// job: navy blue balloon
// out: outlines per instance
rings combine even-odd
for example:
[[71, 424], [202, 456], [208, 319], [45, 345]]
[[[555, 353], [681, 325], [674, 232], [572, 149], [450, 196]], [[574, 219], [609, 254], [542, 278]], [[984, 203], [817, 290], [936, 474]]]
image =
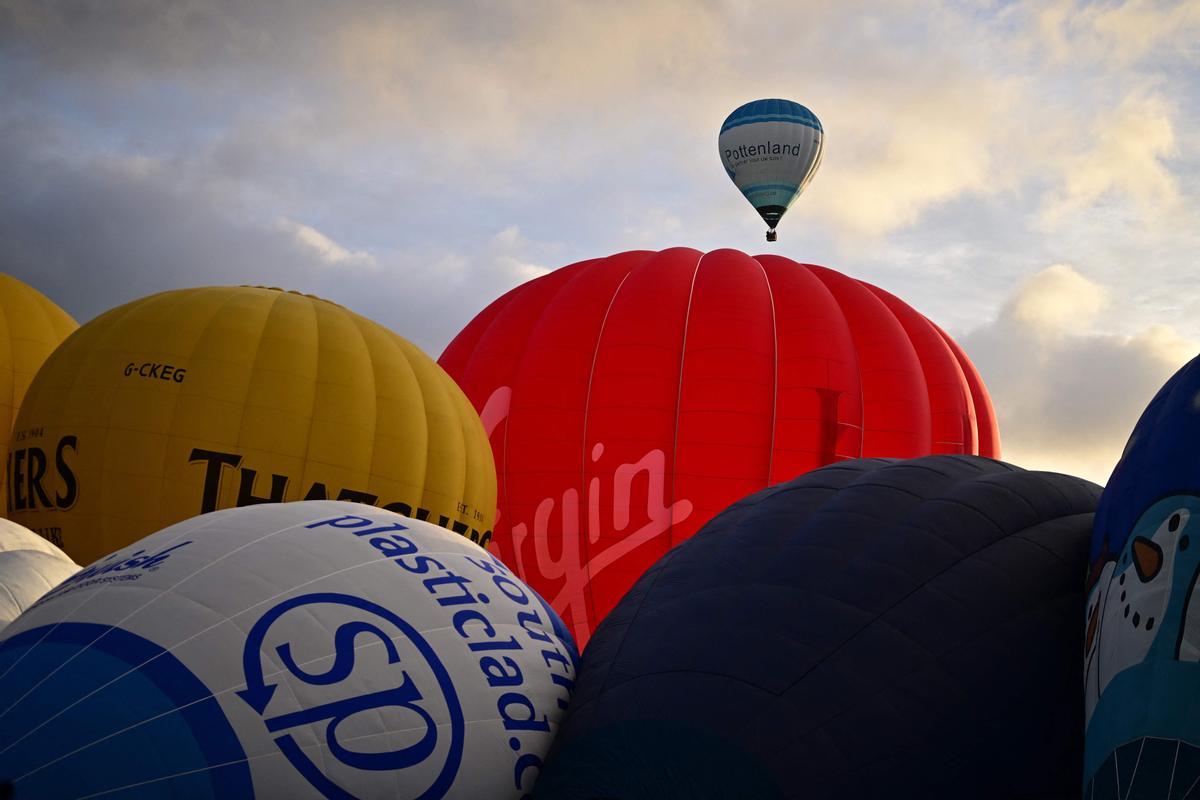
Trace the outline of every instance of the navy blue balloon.
[[1100, 487], [1071, 476], [1027, 471], [979, 456], [934, 456], [912, 460], [863, 459], [833, 464], [741, 500], [669, 553], [640, 579], [598, 629], [584, 653], [576, 692], [535, 792], [535, 798], [967, 798], [1078, 797], [1082, 752], [1082, 618], [1088, 542]]

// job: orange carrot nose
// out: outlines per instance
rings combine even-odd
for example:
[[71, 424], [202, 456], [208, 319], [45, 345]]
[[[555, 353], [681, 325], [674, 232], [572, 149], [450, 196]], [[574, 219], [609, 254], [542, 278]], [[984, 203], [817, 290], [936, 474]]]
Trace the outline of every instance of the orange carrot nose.
[[1138, 537], [1133, 540], [1131, 549], [1134, 562], [1139, 578], [1143, 583], [1152, 579], [1159, 573], [1163, 565], [1163, 553], [1160, 547], [1148, 538]]

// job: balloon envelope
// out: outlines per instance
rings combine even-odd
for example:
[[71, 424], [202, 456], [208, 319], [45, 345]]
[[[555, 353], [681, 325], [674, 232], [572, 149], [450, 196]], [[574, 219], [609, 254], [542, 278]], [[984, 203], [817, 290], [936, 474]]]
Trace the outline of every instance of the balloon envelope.
[[86, 568], [16, 620], [0, 642], [0, 776], [11, 783], [15, 798], [109, 796], [216, 798], [265, 797], [517, 798], [531, 790], [576, 676], [571, 638], [540, 599], [476, 544], [445, 529], [358, 503], [311, 501], [216, 511], [164, 529]]
[[72, 561], [56, 546], [24, 527], [6, 519], [0, 519], [0, 632], [9, 623], [55, 586], [79, 570], [79, 566]]
[[581, 642], [647, 567], [730, 503], [752, 492], [836, 460], [866, 456], [912, 457], [934, 453], [1000, 454], [995, 418], [982, 381], [966, 356], [942, 330], [890, 293], [827, 269], [770, 255], [753, 257], [731, 249], [705, 253], [681, 247], [660, 252], [634, 251], [570, 265], [518, 287], [488, 306], [450, 343], [440, 360], [481, 413], [494, 450], [501, 495], [495, 541], [498, 554], [553, 604]]
[[783, 215], [812, 179], [821, 161], [824, 139], [823, 128], [816, 116], [803, 105], [785, 99], [762, 99], [740, 106], [727, 117], [720, 130], [718, 145], [725, 169], [730, 178], [771, 229], [775, 228]]
[[750, 496], [728, 509], [648, 571], [600, 626], [584, 653], [576, 694], [534, 796], [540, 798], [671, 798], [1078, 797], [1082, 718], [1078, 661], [1083, 636], [1075, 621], [1083, 599], [1080, 578], [1099, 487], [1070, 476], [1025, 471], [1000, 462], [965, 456], [936, 456], [906, 461], [863, 459], [831, 465]]
[[478, 417], [454, 382], [427, 356], [396, 334], [334, 303], [291, 292], [257, 287], [213, 287], [163, 292], [114, 309], [86, 324], [49, 359], [30, 387], [15, 433], [9, 517], [54, 541], [81, 564], [91, 561], [166, 525], [217, 508], [302, 499], [343, 499], [375, 504], [439, 524], [480, 541], [488, 538], [495, 509], [495, 478], [491, 454]]
[[47, 554], [65, 560], [69, 560], [68, 556], [59, 548], [49, 541], [21, 525], [6, 519], [0, 518], [0, 553], [12, 551], [33, 551]]
[[[9, 436], [28, 387], [35, 374], [52, 351], [78, 327], [74, 319], [49, 299], [28, 285], [9, 275], [0, 273], [0, 457], [4, 465], [8, 464]], [[0, 500], [4, 499], [7, 489], [7, 482], [0, 489]]]
[[0, 631], [50, 590], [79, 571], [79, 566], [68, 559], [41, 552], [29, 550], [0, 551]]
[[1200, 388], [1200, 359], [1193, 359], [1164, 385], [1141, 416], [1104, 492], [1095, 518], [1088, 600], [1082, 627], [1086, 636], [1084, 653], [1086, 733], [1084, 777], [1086, 797], [1156, 798], [1179, 797], [1200, 784], [1200, 716], [1194, 699], [1200, 696], [1200, 596], [1200, 463], [1196, 456], [1200, 441], [1200, 412], [1195, 401]]

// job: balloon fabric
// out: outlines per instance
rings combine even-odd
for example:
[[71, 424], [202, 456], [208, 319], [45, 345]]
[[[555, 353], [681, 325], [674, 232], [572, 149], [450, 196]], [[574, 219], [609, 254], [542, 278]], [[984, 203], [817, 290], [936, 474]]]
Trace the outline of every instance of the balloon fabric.
[[[0, 272], [0, 469], [7, 473], [10, 434], [29, 384], [44, 361], [78, 326], [74, 319], [45, 296], [16, 278]], [[6, 500], [8, 477], [0, 490], [0, 508]]]
[[577, 666], [574, 644], [550, 609], [485, 549], [443, 528], [361, 503], [309, 501], [218, 510], [163, 529], [89, 566], [49, 593], [4, 630], [0, 644], [0, 790], [17, 800], [79, 797], [227, 798], [441, 798], [515, 800], [529, 793], [568, 701]]
[[78, 572], [80, 567], [69, 559], [61, 558], [42, 552], [28, 550], [0, 551], [0, 632], [18, 616], [56, 586]]
[[486, 543], [495, 511], [495, 479], [491, 451], [477, 415], [451, 378], [429, 357], [395, 333], [336, 304], [296, 292], [245, 286], [172, 290], [133, 301], [87, 323], [49, 358], [30, 386], [15, 427], [9, 517], [60, 545], [76, 561], [88, 563], [164, 526], [215, 509], [279, 501], [333, 499], [363, 501], [437, 524]]
[[21, 613], [31, 606], [49, 591], [81, 569], [66, 554], [46, 539], [10, 520], [0, 518], [0, 632]]
[[824, 144], [824, 131], [821, 123], [809, 109], [792, 101], [781, 99], [763, 99], [744, 104], [731, 113], [723, 123], [718, 138], [718, 147], [726, 173], [768, 225], [768, 241], [775, 241], [774, 230], [790, 206], [809, 184], [820, 165]]
[[599, 627], [585, 651], [572, 705], [535, 791], [538, 800], [676, 798], [1077, 798], [1082, 738], [1079, 611], [1089, 532], [1100, 488], [1084, 480], [968, 456], [932, 456], [912, 460], [860, 459], [824, 467], [739, 501], [669, 553], [640, 579]]
[[659, 252], [633, 251], [570, 265], [519, 286], [481, 311], [449, 345], [439, 360], [481, 413], [497, 464], [500, 512], [494, 538], [496, 552], [557, 608], [581, 643], [640, 575], [657, 559], [737, 498], [833, 461], [864, 456], [913, 457], [939, 452], [999, 456], [999, 434], [987, 391], [972, 363], [948, 335], [898, 298], [881, 289], [825, 268], [775, 256], [676, 248]]
[[1200, 465], [1196, 455], [1200, 442], [1200, 358], [1196, 358], [1179, 370], [1157, 393], [1139, 419], [1105, 489], [1097, 511], [1091, 549], [1087, 605], [1080, 626], [1085, 636], [1084, 664], [1086, 729], [1084, 791], [1086, 797], [1144, 800], [1193, 796], [1200, 781], [1200, 621], [1197, 587], [1200, 583]]

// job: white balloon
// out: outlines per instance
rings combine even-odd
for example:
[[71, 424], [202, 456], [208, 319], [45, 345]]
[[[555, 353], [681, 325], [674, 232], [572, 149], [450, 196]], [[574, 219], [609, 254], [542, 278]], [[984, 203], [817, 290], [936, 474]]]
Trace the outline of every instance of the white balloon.
[[48, 540], [25, 527], [8, 519], [0, 518], [0, 552], [19, 550], [26, 550], [40, 552], [52, 555], [65, 560], [72, 561], [67, 554]]
[[553, 611], [499, 561], [461, 535], [373, 507], [346, 502], [312, 501], [221, 510], [171, 526], [82, 570], [9, 625], [0, 644], [0, 779], [12, 780], [16, 797], [84, 796], [132, 787], [156, 797], [519, 798], [530, 792], [571, 693], [576, 670], [574, 644]]
[[77, 572], [80, 567], [68, 559], [45, 553], [31, 550], [0, 551], [0, 632], [20, 614], [42, 597], [50, 590]]

